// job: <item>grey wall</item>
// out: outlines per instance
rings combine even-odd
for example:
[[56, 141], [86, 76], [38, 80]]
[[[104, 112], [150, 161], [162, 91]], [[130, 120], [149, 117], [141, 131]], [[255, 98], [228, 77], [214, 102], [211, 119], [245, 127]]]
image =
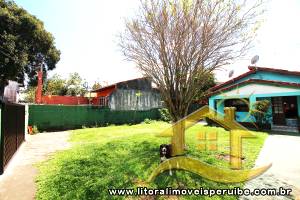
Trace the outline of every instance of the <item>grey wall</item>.
[[138, 90], [130, 90], [118, 89], [112, 93], [109, 98], [109, 105], [110, 109], [115, 110], [148, 110], [154, 108], [158, 108], [162, 106], [161, 104], [161, 100], [160, 95], [157, 91], [153, 90], [148, 90], [144, 91]]

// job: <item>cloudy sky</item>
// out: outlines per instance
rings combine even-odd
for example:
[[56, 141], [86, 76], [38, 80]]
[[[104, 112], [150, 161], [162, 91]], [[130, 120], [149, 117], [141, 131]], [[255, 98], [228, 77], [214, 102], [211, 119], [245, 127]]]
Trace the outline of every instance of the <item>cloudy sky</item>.
[[[112, 0], [108, 1], [92, 0], [15, 0], [15, 2], [43, 21], [47, 30], [53, 34], [55, 38], [56, 45], [61, 51], [61, 59], [56, 69], [49, 74], [58, 73], [65, 77], [71, 72], [77, 71], [91, 84], [97, 81], [101, 82], [105, 81], [109, 83], [140, 77], [141, 75], [133, 63], [126, 61], [119, 50], [117, 36], [124, 28], [124, 17], [133, 17], [138, 7], [138, 0]], [[225, 81], [228, 77], [228, 71], [233, 69], [236, 76], [246, 71], [251, 59], [255, 54], [260, 56], [257, 66], [280, 68], [300, 71], [300, 31], [299, 21], [300, 17], [300, 0], [269, 0], [264, 18], [265, 20], [254, 43], [254, 47], [249, 53], [246, 59], [238, 61], [227, 67], [227, 71], [220, 71], [216, 73], [218, 81]]]

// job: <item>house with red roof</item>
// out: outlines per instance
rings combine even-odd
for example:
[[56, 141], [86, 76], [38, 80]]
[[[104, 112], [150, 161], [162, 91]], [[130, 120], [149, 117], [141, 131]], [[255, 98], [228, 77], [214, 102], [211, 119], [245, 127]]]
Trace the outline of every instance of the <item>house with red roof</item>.
[[248, 66], [249, 71], [228, 81], [215, 86], [216, 87], [211, 88], [211, 92], [209, 98], [209, 106], [220, 113], [224, 113], [224, 107], [236, 107], [236, 121], [246, 125], [255, 123], [255, 118], [249, 114], [252, 105], [257, 101], [266, 99], [272, 103], [267, 113], [269, 117], [266, 122], [269, 126], [271, 128], [275, 130], [286, 130], [296, 132], [298, 132], [300, 125], [299, 126], [300, 112], [300, 72], [296, 71], [291, 71], [280, 69], [268, 68], [264, 67]]

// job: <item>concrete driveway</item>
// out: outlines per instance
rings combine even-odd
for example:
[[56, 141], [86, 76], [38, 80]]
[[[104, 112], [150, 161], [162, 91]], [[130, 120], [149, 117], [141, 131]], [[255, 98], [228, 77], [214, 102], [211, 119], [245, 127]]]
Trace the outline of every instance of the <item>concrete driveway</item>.
[[38, 162], [42, 161], [46, 159], [53, 153], [57, 151], [66, 149], [70, 147], [68, 140], [69, 132], [54, 132], [50, 133], [41, 133], [34, 135], [26, 135], [26, 142], [24, 142], [8, 164], [8, 165], [3, 175], [0, 176], [0, 200], [33, 200], [35, 197], [36, 189], [35, 178], [38, 172], [34, 164]]
[[277, 177], [296, 187], [300, 188], [300, 133], [299, 136], [279, 135], [270, 135], [266, 141], [258, 159], [256, 163], [260, 165], [264, 163], [268, 163], [268, 162], [273, 164], [268, 173], [274, 174]]
[[293, 197], [273, 197], [275, 196], [269, 198], [265, 197], [259, 197], [243, 198], [246, 199], [300, 199], [300, 134], [297, 136], [283, 135], [279, 135], [271, 134], [266, 140], [264, 145], [256, 162], [256, 166], [262, 166], [272, 162], [272, 166], [269, 170], [259, 177], [246, 183], [245, 188], [251, 188], [249, 189], [260, 188], [278, 188], [280, 187], [293, 189]]

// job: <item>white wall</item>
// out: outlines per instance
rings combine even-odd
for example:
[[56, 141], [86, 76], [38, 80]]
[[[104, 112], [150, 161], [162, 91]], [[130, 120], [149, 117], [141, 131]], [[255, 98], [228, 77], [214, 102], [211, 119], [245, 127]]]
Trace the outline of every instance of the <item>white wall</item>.
[[266, 94], [283, 93], [296, 92], [300, 92], [300, 89], [286, 87], [258, 84], [253, 83], [253, 84], [246, 85], [244, 86], [238, 87], [235, 89], [230, 90], [220, 94], [222, 96], [229, 96], [244, 95], [249, 96], [253, 94], [255, 95], [260, 94]]

